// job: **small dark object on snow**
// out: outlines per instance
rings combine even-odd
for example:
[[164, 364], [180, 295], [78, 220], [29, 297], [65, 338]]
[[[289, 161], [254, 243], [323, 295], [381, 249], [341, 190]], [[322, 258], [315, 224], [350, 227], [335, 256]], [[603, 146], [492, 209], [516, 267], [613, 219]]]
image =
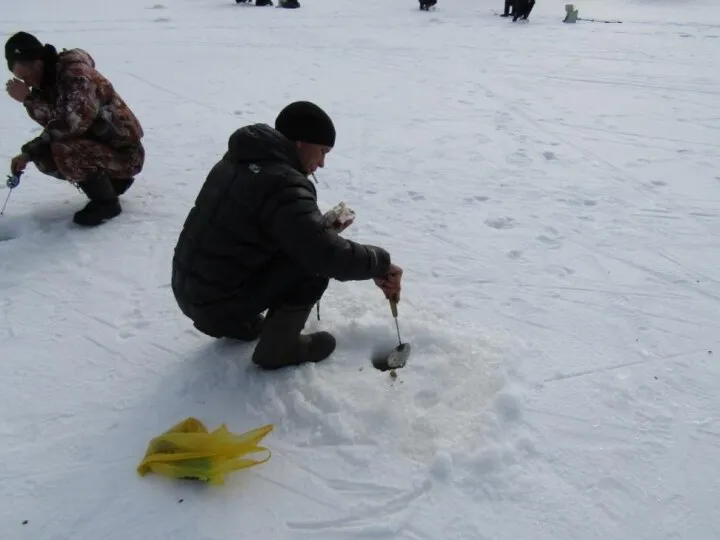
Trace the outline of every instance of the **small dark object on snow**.
[[178, 503], [183, 503], [184, 501], [184, 499], [180, 499], [179, 498]]
[[399, 329], [398, 318], [397, 302], [391, 301], [390, 303], [393, 316], [395, 320], [398, 338], [398, 345], [388, 354], [376, 352], [372, 358], [372, 363], [375, 368], [382, 371], [394, 370], [405, 366], [410, 355], [411, 347], [409, 343], [402, 343]]
[[419, 2], [420, 10], [429, 11], [430, 7], [434, 7], [437, 3], [437, 0], [419, 0]]

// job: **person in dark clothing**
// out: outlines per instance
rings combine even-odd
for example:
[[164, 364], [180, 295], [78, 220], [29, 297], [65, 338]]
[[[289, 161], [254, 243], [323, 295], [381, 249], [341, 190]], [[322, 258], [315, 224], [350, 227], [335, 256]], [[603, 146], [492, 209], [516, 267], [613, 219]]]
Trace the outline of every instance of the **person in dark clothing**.
[[512, 14], [513, 18], [513, 23], [519, 19], [527, 20], [535, 4], [535, 0], [514, 0], [514, 5]]
[[514, 10], [514, 1], [516, 0], [505, 0], [504, 5], [504, 10], [502, 15], [500, 16], [504, 17], [508, 17], [512, 15]]
[[402, 270], [391, 262], [389, 253], [379, 247], [359, 244], [342, 238], [319, 211], [315, 186], [307, 177], [324, 164], [325, 157], [335, 144], [335, 128], [327, 114], [313, 103], [301, 101], [290, 104], [279, 113], [273, 128], [265, 124], [253, 124], [238, 129], [230, 136], [227, 151], [211, 170], [185, 222], [175, 249], [172, 268], [172, 289], [181, 311], [194, 322], [194, 326], [206, 335], [252, 341], [259, 337], [253, 356], [253, 362], [266, 370], [324, 360], [335, 350], [335, 338], [327, 332], [300, 335], [312, 309], [320, 300], [331, 278], [343, 281], [373, 279], [389, 299], [399, 299]]

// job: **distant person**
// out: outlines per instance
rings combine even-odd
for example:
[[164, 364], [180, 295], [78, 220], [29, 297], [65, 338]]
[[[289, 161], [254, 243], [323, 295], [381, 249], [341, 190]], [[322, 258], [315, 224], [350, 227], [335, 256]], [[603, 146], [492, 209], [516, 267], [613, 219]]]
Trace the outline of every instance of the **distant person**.
[[20, 154], [12, 158], [10, 167], [13, 174], [23, 171], [29, 163], [34, 163], [40, 172], [77, 185], [90, 200], [84, 208], [74, 214], [73, 222], [85, 226], [96, 226], [119, 215], [122, 211], [118, 198], [134, 183], [134, 176], [141, 172], [145, 158], [145, 151], [141, 141], [143, 130], [137, 118], [115, 90], [111, 82], [96, 70], [93, 58], [82, 49], [63, 50], [59, 54], [53, 45], [43, 44], [34, 36], [25, 32], [18, 32], [9, 38], [5, 45], [5, 55], [8, 67], [15, 77], [7, 82], [6, 90], [11, 97], [24, 105], [30, 117], [44, 128], [40, 135], [22, 146]]
[[575, 24], [579, 19], [578, 14], [579, 16], [579, 11], [575, 8], [573, 4], [565, 4], [566, 15], [563, 21], [564, 23]]
[[373, 280], [389, 299], [400, 299], [402, 269], [391, 263], [390, 256], [384, 249], [347, 240], [338, 233], [351, 222], [343, 224], [328, 220], [319, 210], [315, 185], [308, 177], [324, 166], [326, 157], [335, 144], [335, 127], [328, 115], [314, 103], [302, 101], [289, 104], [277, 116], [274, 128], [264, 124], [253, 124], [238, 129], [230, 136], [226, 153], [211, 169], [187, 217], [176, 245], [172, 265], [172, 289], [179, 307], [199, 331], [212, 337], [252, 341], [260, 337], [252, 357], [253, 362], [266, 370], [325, 360], [336, 348], [335, 338], [328, 332], [300, 335], [309, 315], [324, 293], [331, 278], [341, 281]]
[[513, 22], [517, 21], [518, 19], [527, 20], [529, 16], [535, 5], [535, 0], [514, 0], [514, 4], [512, 16], [513, 16]]
[[504, 10], [502, 15], [500, 16], [504, 17], [508, 17], [512, 15], [513, 8], [514, 4], [514, 0], [505, 0], [504, 5]]

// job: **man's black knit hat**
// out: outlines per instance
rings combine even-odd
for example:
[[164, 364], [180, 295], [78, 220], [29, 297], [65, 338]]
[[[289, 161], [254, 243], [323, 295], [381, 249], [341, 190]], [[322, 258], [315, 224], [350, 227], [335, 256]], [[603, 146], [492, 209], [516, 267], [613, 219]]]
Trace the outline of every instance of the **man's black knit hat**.
[[321, 108], [311, 102], [299, 101], [290, 104], [281, 111], [275, 121], [275, 129], [292, 141], [299, 141], [332, 147], [335, 145], [336, 133], [332, 120]]
[[34, 35], [22, 31], [15, 34], [8, 39], [5, 45], [5, 57], [10, 71], [12, 71], [13, 65], [16, 61], [27, 61], [42, 60], [44, 52], [44, 46]]

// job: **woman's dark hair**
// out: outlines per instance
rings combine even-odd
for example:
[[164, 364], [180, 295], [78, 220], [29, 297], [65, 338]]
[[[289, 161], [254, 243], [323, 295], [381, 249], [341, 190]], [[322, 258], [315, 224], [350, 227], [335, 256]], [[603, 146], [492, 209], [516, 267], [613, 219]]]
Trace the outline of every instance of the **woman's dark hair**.
[[43, 64], [43, 76], [41, 84], [41, 88], [48, 88], [54, 86], [56, 79], [56, 69], [58, 58], [58, 53], [55, 47], [50, 44], [44, 44], [42, 58]]
[[55, 75], [58, 53], [55, 47], [50, 44], [42, 44], [34, 35], [21, 31], [15, 34], [8, 39], [5, 45], [5, 55], [9, 70], [12, 71], [13, 67], [16, 62], [30, 62], [41, 60], [44, 65], [44, 69], [42, 86], [46, 87], [54, 85], [55, 79]]

